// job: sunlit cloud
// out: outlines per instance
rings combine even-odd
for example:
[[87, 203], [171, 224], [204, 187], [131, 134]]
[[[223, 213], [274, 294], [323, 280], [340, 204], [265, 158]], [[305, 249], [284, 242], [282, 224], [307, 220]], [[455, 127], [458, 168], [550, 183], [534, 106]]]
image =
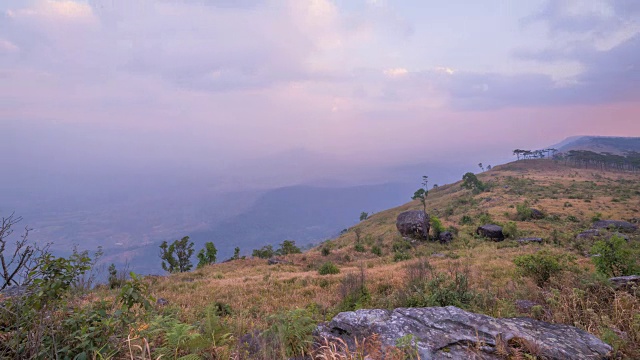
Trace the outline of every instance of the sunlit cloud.
[[386, 69], [382, 72], [388, 77], [393, 78], [397, 78], [405, 76], [410, 72], [407, 69], [403, 68], [388, 68], [390, 69]]

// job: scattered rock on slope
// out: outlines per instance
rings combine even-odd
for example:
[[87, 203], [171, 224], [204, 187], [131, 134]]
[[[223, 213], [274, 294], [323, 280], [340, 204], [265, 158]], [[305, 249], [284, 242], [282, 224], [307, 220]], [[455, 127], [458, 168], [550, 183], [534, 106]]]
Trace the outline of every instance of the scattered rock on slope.
[[411, 334], [414, 338], [421, 359], [464, 359], [468, 358], [491, 359], [503, 359], [496, 351], [503, 345], [517, 343], [526, 346], [539, 357], [550, 359], [605, 359], [610, 357], [611, 347], [593, 335], [572, 326], [546, 323], [527, 318], [505, 318], [501, 319], [468, 312], [455, 307], [413, 308], [400, 308], [393, 310], [362, 310], [340, 313], [331, 322], [319, 326], [316, 332], [316, 336], [333, 341], [343, 340], [352, 351], [355, 346], [355, 338], [361, 339], [377, 333], [382, 346], [394, 346], [399, 338]]
[[424, 211], [419, 210], [405, 211], [397, 216], [396, 226], [398, 230], [403, 237], [408, 237], [423, 240], [428, 240], [428, 236], [430, 228], [430, 222], [429, 218]]
[[489, 238], [495, 241], [500, 241], [504, 240], [504, 235], [501, 227], [497, 225], [493, 224], [489, 224], [478, 227], [476, 233], [479, 235], [484, 237]]
[[531, 213], [531, 218], [536, 219], [543, 219], [545, 216], [543, 212], [537, 209], [533, 208], [530, 209]]
[[614, 229], [627, 232], [632, 232], [637, 231], [638, 227], [630, 222], [618, 220], [602, 220], [594, 222], [593, 227], [595, 229], [603, 229], [601, 228], [610, 229]]
[[453, 235], [451, 232], [447, 231], [446, 231], [439, 234], [439, 242], [442, 244], [446, 244], [450, 243], [453, 239]]
[[628, 276], [624, 276], [611, 278], [608, 280], [613, 284], [616, 289], [623, 289], [630, 288], [636, 286], [640, 286], [640, 276], [638, 275], [632, 275]]

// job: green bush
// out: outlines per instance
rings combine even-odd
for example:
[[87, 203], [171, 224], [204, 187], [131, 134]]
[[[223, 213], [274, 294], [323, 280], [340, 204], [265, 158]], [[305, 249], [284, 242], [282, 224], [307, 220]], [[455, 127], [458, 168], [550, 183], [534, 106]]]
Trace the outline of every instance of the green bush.
[[476, 294], [470, 289], [468, 279], [468, 271], [461, 271], [457, 268], [453, 268], [449, 274], [445, 273], [436, 272], [426, 259], [409, 264], [405, 269], [407, 276], [407, 281], [403, 295], [404, 300], [401, 306], [412, 307], [447, 306], [457, 306], [463, 308], [468, 307]]
[[432, 235], [433, 239], [438, 239], [441, 233], [445, 231], [445, 229], [440, 220], [440, 219], [433, 215], [430, 218]]
[[356, 243], [354, 246], [354, 250], [357, 252], [365, 252], [366, 250], [363, 244], [361, 243]]
[[322, 257], [323, 256], [328, 256], [330, 254], [331, 250], [328, 246], [323, 246], [321, 250]]
[[527, 221], [532, 219], [533, 217], [533, 213], [527, 201], [525, 201], [525, 202], [521, 204], [517, 204], [516, 207], [517, 214], [516, 216], [517, 220], [522, 221]]
[[325, 275], [336, 274], [340, 273], [340, 269], [334, 264], [331, 262], [326, 262], [320, 267], [318, 271], [319, 275]]
[[483, 212], [478, 216], [478, 220], [481, 225], [493, 223], [493, 220], [491, 216], [488, 212]]
[[338, 308], [340, 312], [347, 311], [353, 311], [367, 306], [371, 299], [371, 296], [366, 286], [366, 279], [364, 269], [361, 270], [359, 274], [352, 273], [348, 274], [342, 279], [340, 287], [341, 302]]
[[395, 252], [393, 261], [395, 262], [399, 262], [404, 261], [411, 259], [411, 254], [410, 254], [406, 252]]
[[508, 223], [503, 226], [503, 233], [506, 238], [508, 238], [513, 239], [518, 237], [519, 233], [518, 228], [517, 230], [517, 225], [515, 222], [509, 221]]
[[412, 248], [411, 244], [408, 240], [400, 239], [402, 240], [397, 240], [393, 242], [392, 248], [393, 252], [403, 252]]
[[374, 245], [373, 247], [372, 245], [371, 251], [373, 254], [379, 256], [379, 257], [382, 256], [382, 251], [380, 247], [376, 245]]
[[565, 266], [564, 265], [565, 260], [564, 256], [552, 254], [545, 250], [543, 250], [534, 254], [522, 255], [515, 258], [514, 262], [520, 273], [524, 276], [531, 277], [536, 283], [540, 287], [544, 286], [549, 279], [554, 275], [559, 273], [564, 270]]
[[609, 239], [597, 241], [592, 247], [591, 252], [598, 255], [591, 258], [598, 272], [608, 276], [624, 276], [636, 274], [640, 270], [637, 265], [636, 260], [627, 243], [622, 237], [615, 235]]
[[275, 341], [280, 357], [284, 359], [293, 358], [303, 358], [310, 354], [311, 346], [313, 342], [312, 332], [316, 329], [317, 325], [306, 309], [295, 309], [290, 311], [270, 316], [268, 320], [271, 324], [270, 328], [265, 331], [264, 335], [268, 340]]
[[472, 225], [474, 222], [472, 217], [468, 215], [463, 215], [460, 220], [459, 223], [461, 225]]
[[473, 172], [469, 172], [463, 175], [463, 182], [461, 186], [464, 188], [472, 190], [472, 194], [478, 194], [484, 191], [488, 190], [487, 185], [479, 180]]
[[251, 256], [264, 259], [268, 259], [274, 256], [275, 255], [275, 251], [274, 251], [272, 246], [270, 245], [266, 245], [259, 249], [254, 249]]

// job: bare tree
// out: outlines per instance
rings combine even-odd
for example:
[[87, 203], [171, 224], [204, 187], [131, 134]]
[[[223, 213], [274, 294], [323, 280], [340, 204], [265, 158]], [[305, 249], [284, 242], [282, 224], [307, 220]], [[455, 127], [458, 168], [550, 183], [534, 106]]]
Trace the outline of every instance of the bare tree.
[[2, 221], [0, 229], [0, 291], [12, 285], [24, 285], [28, 280], [28, 274], [36, 268], [38, 263], [38, 258], [44, 253], [48, 251], [49, 243], [41, 249], [37, 245], [28, 243], [29, 228], [25, 227], [24, 232], [15, 243], [15, 247], [12, 251], [7, 249], [8, 239], [13, 232], [13, 227], [21, 221], [23, 217], [16, 217], [14, 213], [6, 217], [2, 217]]

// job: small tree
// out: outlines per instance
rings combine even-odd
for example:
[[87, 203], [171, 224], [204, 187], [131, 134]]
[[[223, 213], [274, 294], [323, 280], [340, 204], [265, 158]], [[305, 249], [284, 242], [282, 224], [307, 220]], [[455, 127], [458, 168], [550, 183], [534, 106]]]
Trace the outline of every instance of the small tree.
[[281, 244], [280, 245], [280, 249], [277, 250], [276, 254], [281, 255], [296, 254], [301, 253], [301, 249], [295, 245], [295, 241], [293, 240], [286, 240]]
[[426, 215], [426, 199], [428, 195], [428, 176], [423, 176], [422, 179], [423, 177], [422, 187], [415, 191], [414, 194], [411, 199], [414, 200], [419, 200], [423, 206], [423, 209]]
[[368, 219], [369, 215], [368, 213], [363, 211], [362, 213], [361, 211], [360, 217], [360, 221], [363, 221]]
[[232, 258], [232, 260], [236, 260], [240, 259], [240, 249], [239, 247], [235, 247], [234, 250], [234, 254]]
[[199, 260], [197, 267], [198, 268], [215, 263], [216, 261], [217, 250], [213, 242], [206, 242], [205, 247], [198, 252], [197, 257]]
[[170, 246], [165, 240], [160, 246], [161, 252], [160, 257], [163, 261], [162, 266], [164, 270], [170, 273], [181, 272], [188, 272], [193, 266], [190, 259], [194, 251], [193, 247], [194, 243], [189, 241], [189, 237], [185, 236], [180, 240], [175, 240]]
[[28, 243], [28, 236], [30, 229], [25, 227], [24, 232], [16, 242], [14, 248], [10, 251], [5, 252], [9, 237], [13, 232], [13, 227], [21, 221], [23, 217], [15, 217], [13, 213], [7, 217], [2, 217], [0, 229], [0, 291], [11, 285], [26, 285], [30, 280], [28, 274], [35, 270], [38, 266], [40, 258], [48, 253], [49, 243], [42, 248]]
[[266, 245], [259, 249], [254, 249], [251, 256], [266, 259], [273, 257], [275, 253], [272, 246], [270, 245]]
[[463, 175], [463, 182], [462, 187], [472, 190], [473, 194], [478, 194], [484, 191], [486, 187], [484, 183], [483, 183], [478, 179], [476, 175], [471, 172], [467, 172], [467, 173]]

